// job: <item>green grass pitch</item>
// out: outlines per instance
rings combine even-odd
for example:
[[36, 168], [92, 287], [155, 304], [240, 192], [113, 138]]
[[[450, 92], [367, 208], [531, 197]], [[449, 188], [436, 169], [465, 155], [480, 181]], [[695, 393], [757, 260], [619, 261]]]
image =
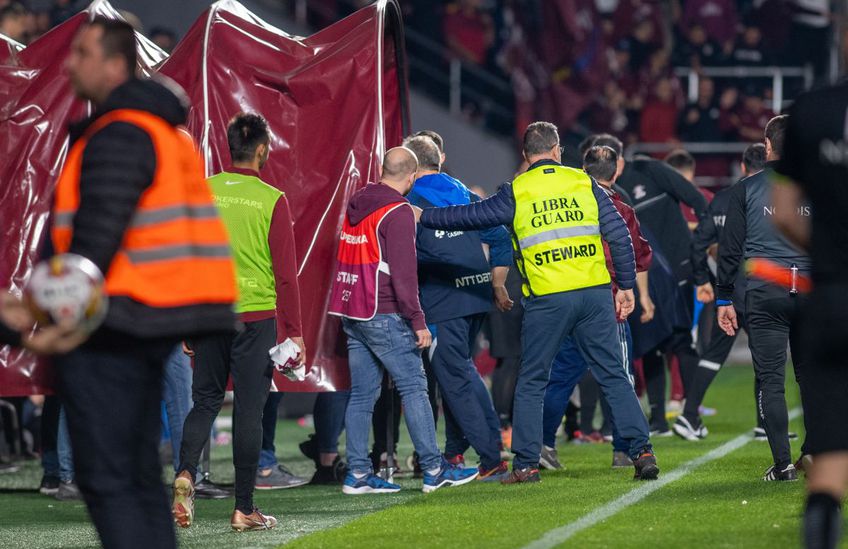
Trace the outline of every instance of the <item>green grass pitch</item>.
[[[567, 469], [561, 472], [543, 472], [541, 484], [510, 487], [480, 483], [425, 495], [420, 492], [420, 480], [400, 480], [404, 490], [396, 495], [345, 496], [335, 487], [306, 487], [289, 490], [257, 492], [256, 503], [281, 521], [274, 531], [235, 534], [227, 526], [233, 500], [198, 501], [195, 526], [178, 534], [180, 546], [208, 549], [219, 547], [276, 547], [285, 545], [296, 548], [378, 547], [459, 547], [504, 548], [523, 547], [553, 529], [572, 522], [641, 485], [632, 479], [632, 470], [611, 470], [611, 446], [561, 444], [558, 449]], [[759, 479], [771, 460], [767, 444], [753, 441], [720, 459], [706, 464], [599, 523], [580, 532], [563, 545], [571, 547], [733, 547], [769, 548], [798, 547], [804, 483], [765, 483]], [[27, 463], [20, 473], [0, 476], [0, 547], [42, 548], [97, 547], [97, 539], [82, 503], [60, 502], [36, 493], [40, 472], [38, 463]], [[690, 443], [672, 437], [653, 441], [663, 473], [668, 472], [751, 430], [754, 420], [753, 384], [750, 366], [724, 368], [708, 394], [705, 405], [717, 408], [719, 414], [706, 420], [711, 434], [705, 441]], [[278, 455], [296, 473], [311, 475], [312, 465], [298, 453], [297, 445], [311, 431], [286, 420], [278, 431]], [[231, 448], [219, 447], [213, 450], [213, 473], [217, 481], [232, 482]], [[797, 388], [789, 383], [787, 392], [790, 408], [798, 405]], [[403, 433], [400, 452], [403, 458], [412, 453], [408, 437]], [[794, 420], [792, 429], [802, 433], [802, 421]], [[796, 458], [801, 444], [793, 442], [793, 452]]]

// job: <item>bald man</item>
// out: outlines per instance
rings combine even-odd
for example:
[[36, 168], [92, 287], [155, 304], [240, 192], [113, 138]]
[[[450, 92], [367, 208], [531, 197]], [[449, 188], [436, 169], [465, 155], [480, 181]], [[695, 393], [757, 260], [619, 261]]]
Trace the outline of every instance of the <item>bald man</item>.
[[416, 226], [412, 208], [405, 197], [412, 188], [418, 168], [418, 159], [411, 150], [399, 146], [386, 152], [380, 183], [367, 185], [354, 194], [349, 203], [340, 237], [336, 274], [332, 288], [329, 314], [341, 317], [344, 330], [348, 337], [348, 351], [351, 380], [351, 393], [345, 419], [349, 472], [342, 487], [345, 494], [390, 493], [399, 491], [401, 487], [376, 476], [368, 452], [369, 433], [375, 403], [380, 393], [384, 368], [389, 372], [401, 396], [408, 429], [424, 472], [423, 491], [429, 492], [444, 486], [465, 484], [477, 478], [477, 469], [452, 468], [442, 457], [437, 446], [433, 414], [429, 402], [421, 355], [422, 350], [430, 345], [431, 338], [418, 297], [417, 264], [415, 245]]

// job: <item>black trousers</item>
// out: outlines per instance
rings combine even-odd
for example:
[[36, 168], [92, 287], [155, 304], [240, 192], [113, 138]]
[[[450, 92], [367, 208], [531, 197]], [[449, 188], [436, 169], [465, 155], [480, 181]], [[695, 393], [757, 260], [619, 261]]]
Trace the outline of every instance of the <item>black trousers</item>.
[[62, 397], [66, 411], [74, 458], [75, 477], [103, 546], [107, 548], [176, 548], [176, 541], [169, 503], [162, 483], [158, 449], [160, 437], [163, 365], [177, 342], [173, 340], [142, 340], [101, 332], [95, 342], [56, 359]]
[[246, 513], [252, 512], [254, 486], [262, 440], [262, 414], [269, 394], [273, 368], [268, 352], [276, 343], [276, 320], [272, 319], [245, 323], [242, 329], [231, 334], [210, 336], [191, 343], [195, 353], [192, 393], [193, 407], [185, 421], [180, 456], [180, 470], [196, 475], [199, 460], [213, 423], [221, 408], [226, 390], [228, 377], [232, 375], [234, 398], [233, 425], [233, 460], [235, 472], [236, 509]]
[[767, 434], [775, 465], [782, 468], [792, 462], [788, 434], [788, 415], [785, 397], [785, 371], [787, 359], [787, 342], [791, 352], [796, 380], [801, 386], [804, 356], [801, 343], [801, 321], [800, 310], [803, 298], [790, 296], [786, 289], [771, 284], [747, 290], [746, 303], [749, 343], [759, 387], [757, 398], [758, 410]]

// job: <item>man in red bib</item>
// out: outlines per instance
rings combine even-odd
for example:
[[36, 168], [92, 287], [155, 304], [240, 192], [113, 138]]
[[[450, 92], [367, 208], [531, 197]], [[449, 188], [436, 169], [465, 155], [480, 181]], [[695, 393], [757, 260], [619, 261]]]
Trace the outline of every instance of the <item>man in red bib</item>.
[[429, 492], [444, 486], [458, 485], [473, 481], [478, 470], [454, 468], [444, 461], [437, 446], [433, 414], [429, 402], [421, 353], [432, 341], [418, 298], [417, 262], [415, 247], [415, 219], [412, 208], [404, 196], [412, 189], [419, 162], [412, 151], [399, 146], [385, 153], [380, 183], [368, 185], [354, 194], [350, 201], [340, 237], [337, 268], [332, 288], [329, 314], [341, 317], [348, 340], [351, 392], [345, 420], [349, 473], [342, 488], [345, 494], [387, 493], [399, 491], [401, 487], [375, 476], [368, 452], [368, 440], [374, 406], [380, 393], [383, 367], [390, 373], [401, 395], [407, 425], [425, 475], [423, 490]]

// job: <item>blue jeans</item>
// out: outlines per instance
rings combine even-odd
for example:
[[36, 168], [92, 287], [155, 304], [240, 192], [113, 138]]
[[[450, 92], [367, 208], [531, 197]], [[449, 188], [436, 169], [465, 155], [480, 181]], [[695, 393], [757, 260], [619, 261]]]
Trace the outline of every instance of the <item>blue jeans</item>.
[[173, 351], [166, 361], [163, 372], [163, 397], [168, 422], [168, 426], [173, 454], [173, 465], [175, 472], [179, 472], [179, 459], [184, 423], [187, 416], [192, 407], [192, 375], [191, 359], [182, 351], [182, 345], [178, 345]]
[[275, 467], [278, 463], [275, 452], [275, 438], [278, 415], [278, 407], [284, 393], [278, 392], [270, 392], [263, 410], [262, 423], [262, 443], [258, 465], [258, 469], [269, 469]]
[[525, 314], [522, 327], [522, 362], [517, 381], [514, 404], [512, 450], [515, 455], [513, 464], [515, 468], [538, 467], [543, 437], [543, 405], [552, 363], [566, 336], [571, 336], [584, 359], [590, 366], [613, 411], [613, 419], [622, 437], [630, 441], [629, 455], [634, 458], [643, 449], [650, 449], [648, 425], [632, 386], [622, 365], [623, 361], [611, 292], [608, 285], [524, 299]]
[[74, 479], [74, 472], [73, 455], [68, 427], [67, 417], [65, 408], [63, 405], [60, 410], [58, 435], [57, 438], [57, 449], [59, 469], [59, 477], [62, 482], [72, 482]]
[[471, 445], [481, 458], [481, 464], [486, 470], [500, 465], [500, 449], [501, 445], [500, 424], [489, 393], [472, 360], [473, 345], [485, 315], [472, 315], [441, 322], [436, 325], [435, 349], [430, 364], [436, 376], [445, 406], [446, 430], [447, 439], [445, 452], [448, 456], [463, 454]]
[[407, 426], [422, 468], [426, 471], [440, 468], [441, 457], [436, 440], [434, 420], [428, 397], [426, 380], [420, 351], [416, 346], [416, 338], [409, 324], [397, 314], [379, 314], [369, 321], [343, 320], [344, 330], [348, 337], [348, 351], [351, 380], [351, 392], [345, 418], [345, 426], [347, 434], [347, 455], [350, 469], [359, 475], [372, 472], [372, 463], [367, 452], [374, 406], [380, 394], [384, 367], [389, 372], [401, 396]]
[[[545, 393], [543, 427], [543, 443], [549, 447], [555, 447], [555, 436], [573, 390], [589, 367], [572, 338], [568, 336], [563, 343], [552, 364], [549, 382]], [[624, 354], [622, 367], [626, 370], [629, 382], [633, 385], [634, 380], [632, 372], [632, 340], [629, 324], [625, 322], [618, 324], [619, 344]], [[621, 437], [613, 422], [613, 450], [630, 453], [629, 442]]]

